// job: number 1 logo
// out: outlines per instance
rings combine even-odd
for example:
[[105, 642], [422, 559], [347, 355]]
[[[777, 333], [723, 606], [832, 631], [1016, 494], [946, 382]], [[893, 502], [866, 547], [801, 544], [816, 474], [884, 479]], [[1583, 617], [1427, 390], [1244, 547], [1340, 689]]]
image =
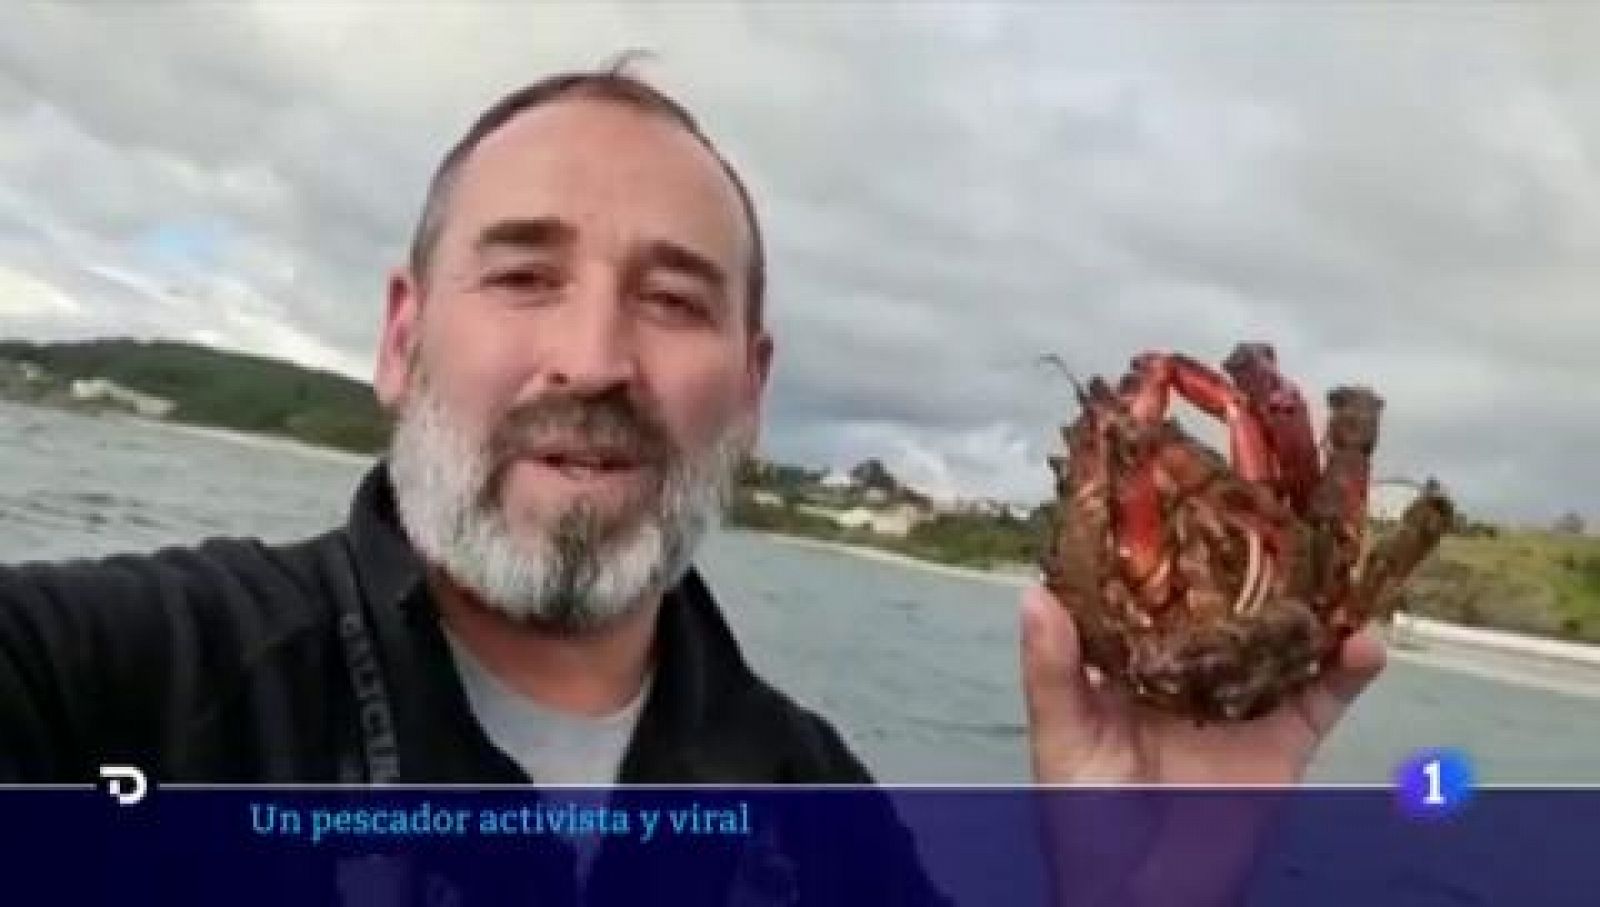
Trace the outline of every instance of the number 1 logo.
[[1396, 773], [1396, 794], [1401, 808], [1415, 818], [1432, 818], [1456, 812], [1466, 803], [1472, 793], [1473, 775], [1471, 764], [1465, 754], [1455, 750], [1438, 750], [1418, 753], [1403, 764]]

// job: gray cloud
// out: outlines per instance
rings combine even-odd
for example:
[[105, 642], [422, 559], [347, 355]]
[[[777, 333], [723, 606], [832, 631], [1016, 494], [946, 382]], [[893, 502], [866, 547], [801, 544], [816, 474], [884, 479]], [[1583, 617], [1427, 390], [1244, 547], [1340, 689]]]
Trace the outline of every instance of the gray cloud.
[[[384, 270], [400, 255], [433, 161], [482, 106], [507, 89], [561, 67], [596, 64], [633, 45], [658, 50], [657, 81], [686, 99], [753, 185], [770, 239], [779, 352], [766, 440], [771, 455], [842, 465], [875, 454], [918, 481], [949, 490], [1037, 499], [1047, 491], [1043, 458], [1071, 404], [1066, 381], [1035, 362], [1055, 352], [1082, 372], [1116, 373], [1137, 349], [1168, 346], [1219, 360], [1238, 339], [1272, 339], [1319, 409], [1325, 388], [1351, 379], [1374, 383], [1390, 403], [1379, 472], [1442, 475], [1473, 512], [1542, 522], [1571, 507], [1600, 519], [1600, 484], [1590, 454], [1600, 442], [1595, 259], [1600, 246], [1595, 13], [1568, 6], [1218, 8], [1002, 5], [827, 9], [815, 4], [551, 7], [449, 4], [449, 8], [323, 4], [16, 5], [0, 15], [0, 271], [56, 288], [73, 308], [0, 308], [3, 330], [44, 337], [139, 332], [202, 338], [365, 374], [375, 346]], [[149, 250], [162, 236], [206, 251], [159, 261]]]

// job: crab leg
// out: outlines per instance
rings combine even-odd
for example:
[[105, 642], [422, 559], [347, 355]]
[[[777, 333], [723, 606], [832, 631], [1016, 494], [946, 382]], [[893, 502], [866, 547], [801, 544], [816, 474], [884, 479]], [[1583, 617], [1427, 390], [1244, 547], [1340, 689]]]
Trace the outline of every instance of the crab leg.
[[1061, 504], [1054, 544], [1045, 554], [1041, 566], [1053, 589], [1068, 599], [1086, 602], [1094, 600], [1100, 593], [1100, 585], [1105, 572], [1104, 550], [1109, 537], [1111, 478], [1110, 457], [1102, 427], [1114, 402], [1109, 388], [1098, 379], [1077, 393], [1085, 414], [1076, 425], [1064, 431], [1063, 440], [1071, 456], [1049, 460], [1057, 481], [1057, 494]]
[[1307, 405], [1298, 388], [1277, 370], [1276, 353], [1270, 345], [1261, 343], [1240, 343], [1224, 364], [1224, 369], [1251, 404], [1275, 455], [1281, 489], [1287, 496], [1296, 513], [1303, 514], [1307, 511], [1321, 471], [1319, 455]]
[[1172, 391], [1213, 417], [1224, 420], [1229, 430], [1231, 461], [1240, 477], [1255, 483], [1275, 478], [1275, 462], [1261, 426], [1244, 395], [1239, 392], [1224, 375], [1193, 359], [1180, 354], [1152, 352], [1140, 355], [1132, 360], [1136, 379], [1131, 388], [1130, 408], [1135, 418], [1147, 424], [1158, 424], [1166, 415]]
[[1375, 548], [1356, 584], [1355, 600], [1362, 613], [1348, 616], [1347, 621], [1376, 617], [1385, 617], [1390, 609], [1390, 597], [1439, 543], [1454, 521], [1454, 508], [1436, 481], [1430, 480], [1402, 515], [1399, 527]]
[[1049, 464], [1056, 477], [1059, 506], [1053, 519], [1052, 541], [1040, 559], [1047, 586], [1077, 618], [1088, 662], [1101, 666], [1126, 663], [1127, 653], [1124, 635], [1126, 625], [1149, 626], [1149, 615], [1140, 609], [1114, 567], [1113, 532], [1114, 493], [1121, 481], [1112, 468], [1112, 427], [1124, 420], [1114, 395], [1105, 381], [1097, 378], [1078, 388], [1078, 400], [1084, 411], [1076, 422], [1062, 430], [1068, 457], [1052, 457]]
[[1169, 542], [1157, 482], [1157, 461], [1152, 457], [1144, 461], [1117, 490], [1116, 499], [1120, 553], [1127, 581], [1135, 596], [1159, 608], [1170, 600], [1174, 548]]
[[1315, 548], [1310, 554], [1319, 571], [1314, 581], [1320, 608], [1347, 601], [1365, 540], [1371, 458], [1377, 443], [1383, 400], [1368, 388], [1342, 387], [1328, 392], [1329, 416], [1325, 439], [1326, 469], [1313, 494], [1307, 515]]

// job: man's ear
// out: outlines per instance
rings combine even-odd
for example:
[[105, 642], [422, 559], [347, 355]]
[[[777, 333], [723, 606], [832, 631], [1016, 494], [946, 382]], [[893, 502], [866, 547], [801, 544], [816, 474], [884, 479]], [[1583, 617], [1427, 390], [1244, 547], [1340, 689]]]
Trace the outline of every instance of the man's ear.
[[749, 341], [748, 362], [745, 390], [744, 410], [749, 421], [747, 426], [748, 438], [752, 451], [760, 435], [766, 391], [769, 383], [775, 343], [767, 330], [761, 330]]
[[409, 269], [397, 268], [390, 272], [387, 285], [385, 318], [382, 329], [374, 387], [380, 403], [387, 410], [394, 412], [401, 403], [411, 382], [411, 371], [418, 338], [421, 307], [421, 292]]

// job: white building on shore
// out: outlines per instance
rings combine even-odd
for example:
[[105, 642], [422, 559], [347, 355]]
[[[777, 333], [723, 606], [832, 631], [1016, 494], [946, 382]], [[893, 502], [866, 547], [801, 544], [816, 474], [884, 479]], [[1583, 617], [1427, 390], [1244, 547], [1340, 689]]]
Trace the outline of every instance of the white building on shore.
[[826, 518], [845, 528], [867, 529], [877, 534], [904, 537], [925, 518], [924, 512], [912, 504], [898, 504], [883, 508], [855, 507], [843, 510], [800, 504], [799, 511]]
[[172, 401], [134, 391], [102, 378], [76, 379], [70, 385], [71, 396], [78, 400], [107, 400], [131, 407], [138, 415], [150, 418], [166, 418], [176, 406]]

